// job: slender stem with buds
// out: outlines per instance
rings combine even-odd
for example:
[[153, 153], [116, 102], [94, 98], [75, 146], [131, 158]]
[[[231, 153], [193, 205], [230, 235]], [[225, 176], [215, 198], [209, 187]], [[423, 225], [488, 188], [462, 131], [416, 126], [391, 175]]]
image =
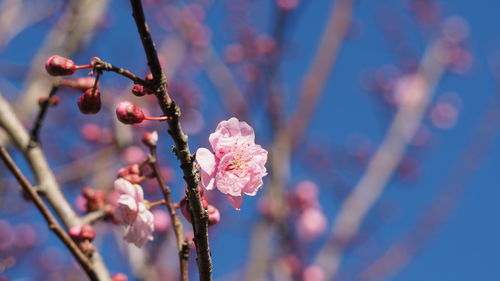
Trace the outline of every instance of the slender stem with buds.
[[55, 95], [59, 88], [59, 86], [55, 85], [53, 85], [47, 97], [43, 102], [41, 105], [41, 107], [36, 119], [33, 127], [30, 133], [30, 146], [33, 145], [37, 144], [39, 141], [39, 132], [42, 125], [47, 112], [48, 108], [51, 104], [51, 98]]
[[131, 80], [136, 84], [139, 84], [148, 87], [150, 86], [148, 81], [144, 80], [128, 70], [115, 66], [108, 62], [101, 60], [100, 58], [94, 57], [93, 60], [93, 68], [97, 70], [104, 71], [113, 72], [125, 77]]
[[165, 199], [160, 201], [151, 203], [149, 206], [151, 207], [156, 205], [163, 204], [167, 207], [170, 216], [177, 243], [177, 248], [179, 257], [180, 267], [181, 281], [188, 281], [188, 267], [189, 249], [187, 240], [184, 239], [183, 234], [183, 227], [171, 197], [171, 190], [168, 185], [166, 185], [162, 175], [160, 171], [157, 159], [156, 147], [150, 147], [149, 164], [152, 169], [153, 169], [154, 175], [157, 180]]

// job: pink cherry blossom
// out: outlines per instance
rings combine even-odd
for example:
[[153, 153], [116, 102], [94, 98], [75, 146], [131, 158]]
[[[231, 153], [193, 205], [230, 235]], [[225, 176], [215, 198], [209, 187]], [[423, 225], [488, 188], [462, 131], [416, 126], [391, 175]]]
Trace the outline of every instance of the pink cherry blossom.
[[122, 178], [118, 178], [114, 183], [114, 190], [119, 196], [114, 216], [118, 222], [127, 226], [128, 230], [124, 238], [128, 243], [133, 243], [138, 247], [142, 247], [148, 240], [153, 240], [152, 233], [154, 230], [154, 218], [152, 213], [148, 209], [144, 202], [143, 188], [137, 184], [133, 184]]
[[209, 139], [213, 152], [205, 148], [198, 148], [196, 155], [196, 159], [201, 168], [201, 184], [205, 189], [210, 190], [215, 187], [220, 191], [226, 195], [231, 205], [238, 210], [241, 208], [243, 194], [254, 196], [263, 184], [262, 178], [267, 174], [265, 166], [267, 159], [267, 151], [260, 146], [254, 143], [255, 136], [253, 128], [249, 126], [246, 122], [240, 122], [237, 118], [233, 118], [220, 122], [215, 132], [210, 135]]

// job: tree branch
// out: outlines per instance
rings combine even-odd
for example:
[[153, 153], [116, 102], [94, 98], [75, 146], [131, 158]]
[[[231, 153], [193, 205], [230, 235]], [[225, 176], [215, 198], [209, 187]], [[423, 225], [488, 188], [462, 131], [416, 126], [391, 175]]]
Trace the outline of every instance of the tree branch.
[[149, 164], [153, 171], [165, 199], [164, 203], [167, 208], [170, 215], [172, 224], [176, 239], [180, 266], [181, 281], [188, 281], [188, 269], [189, 249], [187, 241], [183, 236], [183, 227], [172, 200], [170, 187], [166, 185], [160, 170], [157, 160], [157, 156], [156, 147], [150, 146], [150, 155]]
[[183, 177], [187, 184], [187, 193], [189, 205], [193, 216], [193, 226], [194, 238], [197, 254], [197, 261], [200, 280], [205, 281], [212, 280], [212, 263], [208, 237], [208, 215], [201, 202], [201, 196], [198, 189], [199, 175], [198, 171], [194, 166], [194, 157], [191, 155], [188, 143], [188, 137], [183, 131], [180, 122], [180, 109], [170, 97], [166, 87], [166, 79], [162, 71], [154, 44], [151, 37], [145, 18], [141, 1], [139, 0], [131, 0], [133, 15], [146, 55], [150, 69], [154, 79], [155, 86], [153, 90], [158, 100], [160, 106], [164, 114], [171, 118], [167, 121], [169, 128], [169, 132], [175, 144], [175, 153], [181, 164], [180, 166], [183, 172]]
[[[82, 225], [82, 221], [70, 205], [62, 193], [53, 173], [48, 164], [42, 151], [39, 146], [29, 146], [30, 141], [30, 137], [14, 113], [9, 103], [0, 95], [0, 127], [3, 128], [10, 138], [23, 153], [35, 176], [37, 185], [39, 189], [44, 195], [49, 205], [51, 206], [66, 228]], [[108, 271], [101, 258], [97, 250], [90, 259], [98, 276], [100, 281], [109, 281], [110, 277]]]
[[50, 230], [54, 232], [70, 251], [82, 267], [90, 279], [94, 281], [100, 281], [91, 262], [87, 257], [61, 227], [45, 205], [41, 198], [29, 182], [23, 175], [10, 156], [7, 151], [3, 146], [0, 146], [0, 156], [10, 171], [14, 175], [24, 191], [28, 194], [46, 221]]

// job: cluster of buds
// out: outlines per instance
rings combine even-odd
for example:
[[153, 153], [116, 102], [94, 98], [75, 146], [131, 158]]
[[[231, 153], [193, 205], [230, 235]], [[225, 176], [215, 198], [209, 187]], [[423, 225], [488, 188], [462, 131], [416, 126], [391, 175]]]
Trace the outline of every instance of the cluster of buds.
[[324, 233], [327, 225], [327, 219], [321, 209], [318, 198], [318, 188], [314, 182], [308, 181], [303, 181], [298, 183], [294, 191], [290, 194], [289, 199], [290, 205], [293, 206], [293, 210], [297, 211], [297, 218], [295, 219], [297, 232], [300, 238], [307, 241], [312, 241]]
[[121, 168], [118, 172], [118, 178], [122, 178], [134, 184], [139, 184], [144, 178], [145, 177], [141, 175], [141, 171], [140, 168], [138, 164], [134, 164]]
[[125, 124], [131, 125], [132, 124], [138, 124], [145, 120], [164, 121], [170, 119], [167, 116], [155, 117], [146, 116], [142, 110], [138, 107], [132, 103], [128, 101], [122, 101], [117, 105], [116, 110], [116, 115], [119, 121]]
[[82, 195], [85, 200], [85, 208], [86, 212], [90, 212], [99, 210], [103, 209], [106, 203], [104, 192], [100, 190], [93, 189], [89, 187], [84, 187], [82, 190]]
[[75, 226], [68, 228], [68, 232], [71, 238], [77, 243], [79, 247], [85, 254], [90, 256], [95, 250], [95, 249], [91, 242], [95, 237], [95, 232], [93, 227], [89, 225], [84, 225], [80, 226]]
[[[64, 80], [60, 85], [76, 88], [84, 92], [79, 98], [77, 103], [80, 111], [84, 114], [95, 114], [99, 112], [101, 108], [101, 101], [100, 92], [97, 88], [97, 84], [99, 75], [99, 71], [97, 78], [93, 81], [88, 79], [84, 80], [83, 79], [74, 81]], [[85, 65], [76, 65], [72, 60], [56, 55], [49, 57], [45, 64], [45, 67], [48, 73], [53, 76], [61, 76], [72, 75], [76, 70], [93, 68], [93, 63]]]
[[[153, 94], [153, 91], [149, 88], [145, 86], [139, 84], [135, 84], [137, 85], [134, 85], [131, 91], [135, 96], [141, 97], [141, 96]], [[153, 81], [153, 77], [151, 73], [149, 73], [145, 78], [145, 79], [147, 82], [151, 82]]]
[[[205, 197], [203, 191], [203, 189], [199, 187], [200, 194], [203, 208], [208, 212], [208, 225], [211, 226], [217, 224], [220, 220], [221, 216], [219, 211], [215, 206], [208, 204], [208, 202]], [[189, 198], [185, 197], [180, 201], [180, 205], [181, 211], [183, 215], [188, 222], [192, 223], [192, 219], [190, 210], [189, 209], [188, 199]]]

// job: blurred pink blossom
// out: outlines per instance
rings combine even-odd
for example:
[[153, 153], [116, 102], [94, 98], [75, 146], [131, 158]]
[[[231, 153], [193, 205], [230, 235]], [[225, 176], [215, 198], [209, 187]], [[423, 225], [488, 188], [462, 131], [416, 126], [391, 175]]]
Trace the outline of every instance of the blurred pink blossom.
[[241, 208], [243, 194], [254, 196], [263, 184], [262, 178], [267, 174], [265, 166], [267, 159], [267, 151], [260, 146], [254, 143], [255, 135], [253, 129], [245, 122], [240, 122], [237, 118], [233, 118], [220, 122], [215, 132], [210, 135], [209, 140], [213, 150], [214, 154], [206, 148], [199, 148], [196, 154], [196, 158], [201, 168], [201, 184], [205, 189], [210, 190], [216, 187], [223, 193], [227, 195], [228, 200], [233, 207], [238, 210]]
[[325, 279], [324, 272], [322, 268], [316, 265], [310, 265], [305, 268], [303, 272], [303, 276], [302, 280], [305, 281], [321, 281]]
[[116, 209], [114, 215], [116, 220], [121, 223], [128, 226], [128, 231], [124, 238], [128, 243], [133, 243], [138, 247], [142, 247], [148, 240], [153, 240], [152, 233], [154, 229], [154, 218], [152, 214], [144, 203], [144, 199], [142, 187], [140, 185], [131, 183], [122, 178], [120, 178], [114, 181], [114, 189], [119, 195]]
[[327, 220], [325, 216], [322, 211], [318, 208], [308, 208], [302, 213], [298, 219], [297, 226], [298, 236], [307, 241], [313, 240], [323, 234], [326, 229], [327, 224]]
[[153, 213], [154, 219], [154, 226], [155, 230], [160, 231], [165, 231], [169, 228], [171, 221], [170, 217], [167, 212], [166, 212], [162, 210], [155, 210], [151, 213]]

